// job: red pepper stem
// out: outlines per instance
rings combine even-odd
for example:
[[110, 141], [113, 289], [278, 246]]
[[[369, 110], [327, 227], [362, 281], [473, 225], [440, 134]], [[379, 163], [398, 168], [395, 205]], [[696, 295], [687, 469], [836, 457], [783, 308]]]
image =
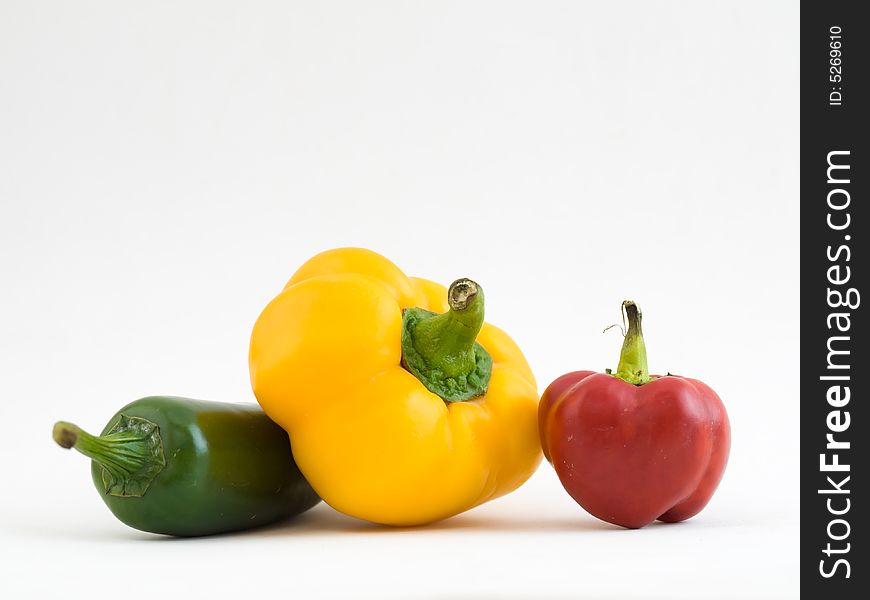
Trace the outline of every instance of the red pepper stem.
[[633, 301], [625, 300], [622, 305], [627, 325], [627, 329], [624, 339], [616, 374], [616, 377], [634, 385], [642, 385], [650, 381], [645, 344], [642, 333], [641, 320], [642, 315], [638, 306]]

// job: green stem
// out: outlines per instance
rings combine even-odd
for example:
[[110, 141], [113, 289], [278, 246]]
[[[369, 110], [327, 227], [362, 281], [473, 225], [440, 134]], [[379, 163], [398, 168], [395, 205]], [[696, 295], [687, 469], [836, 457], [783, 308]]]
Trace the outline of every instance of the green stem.
[[60, 421], [55, 424], [53, 430], [53, 439], [63, 448], [72, 448], [96, 462], [102, 468], [102, 477], [108, 494], [122, 496], [142, 496], [150, 483], [165, 465], [162, 443], [157, 425], [140, 417], [127, 417], [122, 415], [117, 424], [105, 435], [95, 437], [72, 423]]
[[627, 329], [624, 339], [619, 362], [615, 376], [629, 383], [636, 385], [642, 385], [650, 381], [645, 344], [643, 338], [641, 323], [642, 314], [639, 308], [633, 301], [627, 300], [621, 304], [626, 316]]
[[406, 309], [403, 317], [402, 365], [418, 378], [428, 389], [448, 402], [468, 400], [485, 394], [491, 373], [492, 358], [475, 340], [484, 322], [484, 296], [482, 288], [471, 279], [460, 279], [452, 283], [448, 291], [449, 310], [442, 314], [436, 314], [417, 308]]

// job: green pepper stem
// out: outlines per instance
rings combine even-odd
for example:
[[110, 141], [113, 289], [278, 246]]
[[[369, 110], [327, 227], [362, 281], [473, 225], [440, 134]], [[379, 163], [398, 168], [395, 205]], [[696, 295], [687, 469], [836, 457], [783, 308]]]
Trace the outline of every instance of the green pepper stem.
[[112, 475], [117, 478], [129, 477], [147, 465], [152, 458], [153, 452], [149, 447], [149, 436], [135, 431], [120, 431], [103, 436], [93, 436], [72, 423], [60, 421], [55, 424], [53, 430], [53, 438], [63, 448], [72, 448], [95, 461]]
[[472, 280], [465, 278], [453, 281], [448, 291], [449, 311], [437, 315], [417, 308], [406, 309], [403, 321], [402, 364], [430, 390], [448, 402], [462, 401], [483, 395], [486, 391], [491, 372], [492, 360], [486, 351], [475, 341], [484, 323], [484, 296], [482, 288]]
[[650, 381], [645, 343], [643, 337], [641, 323], [641, 312], [637, 304], [627, 299], [622, 305], [627, 324], [627, 329], [622, 346], [619, 363], [615, 377], [635, 385], [642, 385]]

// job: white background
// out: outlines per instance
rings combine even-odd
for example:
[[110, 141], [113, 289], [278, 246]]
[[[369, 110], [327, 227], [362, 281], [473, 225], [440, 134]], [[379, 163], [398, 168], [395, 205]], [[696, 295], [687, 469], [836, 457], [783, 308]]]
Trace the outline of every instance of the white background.
[[[283, 597], [681, 598], [795, 597], [798, 589], [798, 11], [797, 2], [153, 2], [1, 0], [0, 19], [0, 397], [3, 482], [0, 497], [0, 597], [15, 598], [63, 590], [63, 597], [218, 597], [238, 594]], [[295, 521], [261, 531], [197, 540], [174, 540], [138, 533], [114, 520], [91, 485], [87, 459], [54, 446], [49, 431], [57, 418], [99, 430], [119, 406], [144, 395], [164, 393], [227, 401], [252, 401], [245, 363], [250, 329], [259, 312], [307, 256], [343, 244], [366, 246], [391, 258], [408, 273], [448, 283], [459, 276], [472, 276], [486, 287], [488, 317], [518, 340], [543, 387], [568, 369], [615, 367], [621, 337], [602, 328], [619, 320], [619, 302], [632, 297], [643, 307], [651, 368], [703, 378], [724, 398], [734, 427], [731, 461], [719, 491], [705, 511], [689, 522], [626, 532], [585, 514], [564, 492], [548, 463], [514, 494], [429, 528], [389, 529], [354, 521], [321, 506]]]

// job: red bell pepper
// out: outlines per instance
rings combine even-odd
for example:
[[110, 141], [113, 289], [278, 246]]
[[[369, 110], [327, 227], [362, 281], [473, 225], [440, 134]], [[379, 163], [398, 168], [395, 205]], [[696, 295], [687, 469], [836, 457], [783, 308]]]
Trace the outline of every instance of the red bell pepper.
[[628, 528], [639, 528], [654, 521], [677, 522], [693, 517], [705, 507], [719, 484], [727, 462], [730, 446], [730, 424], [722, 401], [712, 389], [700, 381], [680, 376], [650, 376], [641, 326], [641, 314], [636, 304], [628, 300], [622, 304], [627, 322], [627, 329], [616, 374], [576, 371], [559, 377], [545, 391], [539, 406], [539, 428], [544, 455], [554, 467], [565, 489], [586, 510], [600, 519]]

